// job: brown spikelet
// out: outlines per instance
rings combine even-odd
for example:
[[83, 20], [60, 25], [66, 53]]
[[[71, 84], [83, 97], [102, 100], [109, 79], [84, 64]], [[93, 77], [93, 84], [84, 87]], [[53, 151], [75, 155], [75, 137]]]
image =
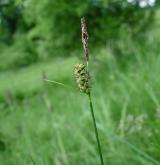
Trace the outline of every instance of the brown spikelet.
[[89, 61], [88, 46], [88, 42], [89, 36], [87, 32], [87, 30], [86, 21], [84, 17], [81, 19], [81, 23], [82, 35], [82, 42], [85, 54], [86, 59], [87, 63]]

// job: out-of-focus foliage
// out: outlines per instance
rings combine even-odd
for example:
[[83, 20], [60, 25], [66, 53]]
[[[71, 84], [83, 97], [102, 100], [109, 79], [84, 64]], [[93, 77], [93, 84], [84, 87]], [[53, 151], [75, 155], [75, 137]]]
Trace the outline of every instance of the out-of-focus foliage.
[[2, 42], [11, 43], [11, 42], [13, 38], [12, 38], [15, 32], [16, 33], [18, 29], [19, 29], [23, 26], [22, 17], [22, 11], [20, 7], [15, 5], [13, 0], [8, 1], [4, 0], [3, 0], [1, 1], [0, 2], [0, 41]]
[[119, 36], [119, 32], [121, 32], [121, 28], [126, 28], [127, 31], [129, 27], [129, 30], [134, 33], [134, 35], [143, 30], [143, 33], [148, 27], [152, 20], [153, 12], [152, 8], [142, 9], [137, 5], [133, 5], [125, 1], [110, 1], [94, 0], [83, 1], [79, 0], [71, 2], [72, 1], [62, 0], [57, 1], [43, 0], [38, 5], [36, 0], [32, 0], [26, 4], [25, 11], [25, 21], [31, 25], [36, 25], [29, 31], [29, 37], [33, 39], [34, 38], [39, 38], [38, 42], [41, 41], [47, 41], [49, 46], [57, 48], [62, 47], [68, 48], [72, 48], [80, 40], [80, 18], [84, 16], [87, 18], [88, 25], [89, 31], [91, 35], [91, 41], [98, 42], [103, 40], [104, 41], [111, 38], [116, 38]]
[[[145, 34], [152, 24], [154, 17], [154, 12], [153, 7], [140, 8], [138, 3], [133, 4], [123, 0], [90, 0], [84, 1], [78, 0], [74, 1], [62, 0], [40, 0], [37, 4], [37, 0], [2, 0], [0, 4], [0, 43], [4, 44], [9, 44], [9, 48], [15, 46], [14, 50], [17, 51], [17, 43], [20, 43], [20, 53], [15, 54], [19, 54], [13, 61], [12, 65], [16, 65], [15, 62], [21, 55], [21, 59], [26, 59], [26, 53], [27, 55], [27, 59], [32, 59], [27, 62], [27, 65], [35, 61], [45, 59], [50, 56], [61, 55], [68, 56], [69, 54], [68, 50], [72, 50], [80, 47], [81, 39], [80, 19], [84, 16], [87, 18], [88, 29], [90, 36], [90, 44], [98, 46], [112, 41], [114, 50], [120, 54], [125, 45], [119, 46], [119, 40], [124, 39], [129, 36], [130, 41], [144, 39]], [[14, 56], [13, 49], [11, 48], [11, 54], [7, 54], [7, 56]], [[20, 62], [20, 66], [24, 66], [24, 62]], [[8, 50], [3, 53], [4, 54], [8, 53]], [[30, 56], [34, 56], [33, 60]]]

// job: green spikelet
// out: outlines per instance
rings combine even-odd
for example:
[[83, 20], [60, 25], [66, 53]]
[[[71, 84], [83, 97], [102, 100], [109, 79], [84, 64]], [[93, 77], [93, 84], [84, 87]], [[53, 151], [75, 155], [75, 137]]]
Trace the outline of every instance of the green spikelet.
[[85, 65], [83, 64], [76, 64], [75, 66], [74, 73], [76, 80], [77, 85], [80, 91], [85, 93], [88, 94], [90, 93], [90, 79], [89, 74], [87, 70]]

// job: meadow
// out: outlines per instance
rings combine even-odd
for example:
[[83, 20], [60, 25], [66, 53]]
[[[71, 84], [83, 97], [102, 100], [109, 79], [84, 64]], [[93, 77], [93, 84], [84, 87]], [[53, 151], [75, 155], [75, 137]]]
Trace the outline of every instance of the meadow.
[[[90, 0], [84, 1], [78, 0], [74, 1], [62, 0], [57, 1], [41, 0], [37, 4], [37, 0], [9, 0], [11, 1], [1, 0], [0, 3], [0, 165], [100, 165], [98, 150], [95, 135], [92, 118], [90, 111], [87, 95], [77, 90], [74, 69], [74, 65], [84, 62], [84, 54], [81, 41], [81, 18], [85, 16], [87, 21], [87, 28], [89, 35], [89, 53], [90, 57], [89, 66], [92, 87], [91, 91], [95, 116], [105, 165], [160, 165], [160, 78], [159, 74], [160, 68], [160, 60], [159, 17], [160, 13], [158, 0], [152, 2], [147, 0], [139, 1], [134, 0], [130, 1], [118, 0]], [[51, 81], [59, 82], [59, 84], [53, 83]]]
[[[49, 83], [44, 81], [43, 77], [61, 82], [74, 87], [73, 68], [74, 64], [79, 63], [81, 59], [82, 52], [80, 50], [77, 55], [66, 59], [60, 57], [42, 63], [38, 63], [18, 71], [12, 70], [3, 72], [0, 76], [0, 84], [1, 102], [0, 107], [1, 111], [0, 116], [0, 164], [5, 165], [18, 165], [27, 164], [47, 165], [52, 164], [59, 165], [63, 164], [70, 165], [90, 164], [95, 165], [99, 164], [99, 160], [95, 138], [88, 103], [83, 93], [76, 92], [58, 85]], [[147, 53], [143, 56], [137, 52], [137, 55], [128, 60], [117, 62], [118, 59], [109, 53], [106, 48], [102, 48], [92, 53], [91, 66], [93, 89], [93, 100], [97, 123], [101, 141], [105, 164], [144, 165], [160, 164], [160, 129], [159, 86], [160, 55]]]

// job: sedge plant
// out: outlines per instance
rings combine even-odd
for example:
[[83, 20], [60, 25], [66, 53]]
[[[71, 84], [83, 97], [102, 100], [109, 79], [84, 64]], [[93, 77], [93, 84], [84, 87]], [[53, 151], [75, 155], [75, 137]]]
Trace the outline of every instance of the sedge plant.
[[[95, 134], [100, 159], [101, 165], [104, 165], [104, 163], [101, 146], [99, 136], [97, 127], [96, 122], [93, 106], [93, 104], [91, 94], [91, 84], [89, 70], [89, 57], [88, 44], [88, 40], [89, 36], [88, 36], [86, 23], [85, 18], [82, 18], [81, 20], [82, 38], [82, 42], [84, 50], [85, 57], [84, 59], [84, 63], [78, 64], [75, 65], [74, 69], [74, 73], [77, 86], [79, 91], [87, 95], [88, 101], [89, 99], [89, 104], [91, 112]], [[71, 87], [60, 82], [55, 81], [51, 80], [45, 79], [45, 81], [59, 85], [60, 85], [71, 90], [76, 91], [78, 91]]]
[[89, 57], [88, 44], [88, 40], [89, 36], [88, 36], [86, 23], [85, 18], [83, 18], [81, 19], [82, 37], [82, 42], [84, 50], [85, 58], [85, 64], [76, 64], [75, 66], [75, 70], [74, 72], [77, 85], [80, 91], [86, 94], [88, 98], [91, 112], [95, 134], [98, 147], [99, 154], [101, 163], [101, 165], [104, 165], [104, 162], [102, 152], [99, 136], [97, 127], [96, 122], [93, 106], [91, 94], [91, 86], [89, 70]]

